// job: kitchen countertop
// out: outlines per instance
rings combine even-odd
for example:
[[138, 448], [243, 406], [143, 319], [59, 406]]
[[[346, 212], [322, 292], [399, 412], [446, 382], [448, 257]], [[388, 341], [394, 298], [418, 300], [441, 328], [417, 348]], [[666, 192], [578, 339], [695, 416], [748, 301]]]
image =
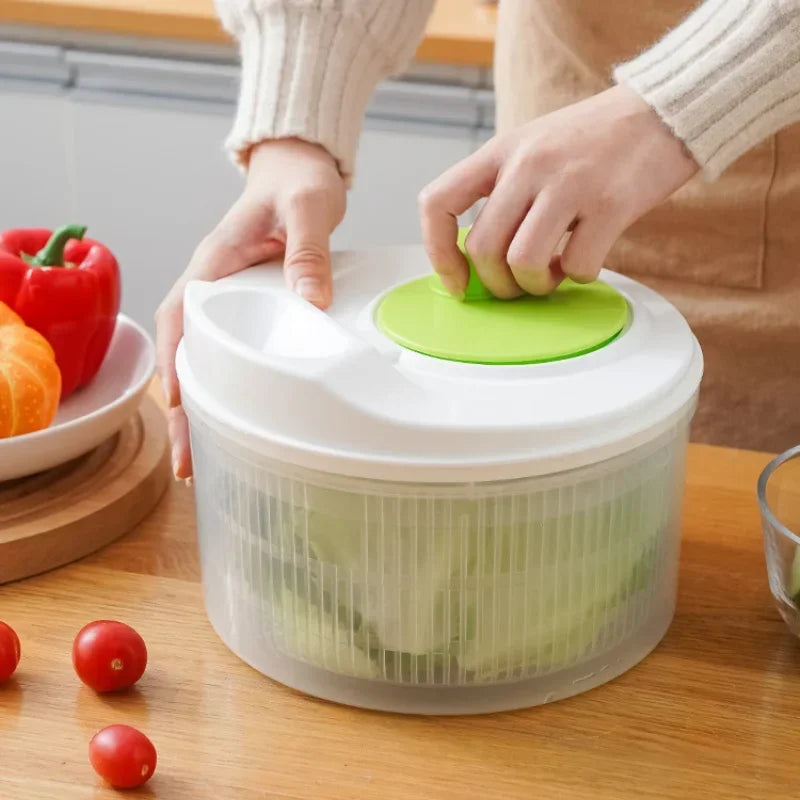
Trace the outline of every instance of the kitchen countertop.
[[[767, 588], [755, 491], [756, 479], [768, 456], [693, 445], [690, 452], [678, 612], [673, 627], [660, 647], [642, 664], [614, 682], [577, 698], [527, 711], [472, 718], [410, 718], [354, 710], [307, 698], [268, 681], [240, 661], [217, 638], [204, 617], [195, 544], [192, 494], [181, 484], [174, 484], [150, 518], [119, 542], [79, 563], [0, 589], [0, 617], [18, 629], [24, 656], [16, 677], [0, 689], [0, 797], [10, 800], [69, 800], [119, 797], [101, 786], [87, 763], [87, 744], [94, 731], [107, 724], [126, 721], [149, 733], [160, 753], [155, 777], [138, 796], [186, 800], [398, 800], [526, 800], [532, 797], [604, 800], [696, 798], [789, 798], [799, 786], [800, 647], [773, 609]], [[84, 623], [100, 617], [124, 619], [142, 632], [150, 651], [150, 666], [136, 691], [116, 696], [98, 697], [77, 682], [70, 663], [71, 638]]]
[[[211, 0], [3, 0], [0, 4], [0, 22], [17, 23], [131, 36], [158, 37], [214, 43], [229, 41], [227, 35], [220, 26]], [[477, 0], [437, 0], [416, 59], [426, 62], [463, 65], [488, 66], [492, 63], [495, 27], [495, 9], [481, 5]]]

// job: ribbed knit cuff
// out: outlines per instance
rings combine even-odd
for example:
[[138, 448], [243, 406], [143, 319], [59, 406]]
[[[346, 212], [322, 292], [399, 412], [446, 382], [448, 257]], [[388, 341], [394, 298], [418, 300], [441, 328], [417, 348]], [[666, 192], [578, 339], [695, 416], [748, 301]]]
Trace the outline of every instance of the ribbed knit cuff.
[[251, 8], [242, 10], [235, 29], [241, 43], [242, 79], [237, 115], [225, 146], [236, 162], [243, 165], [248, 151], [254, 144], [267, 139], [297, 137], [323, 146], [332, 154], [346, 180], [352, 175], [356, 149], [366, 105], [377, 83], [388, 72], [385, 60], [357, 16], [343, 14], [339, 9], [321, 9], [308, 4], [286, 5], [280, 4], [256, 11]]
[[796, 0], [708, 0], [655, 46], [635, 59], [614, 69], [614, 79], [639, 93], [688, 148], [709, 180], [713, 180], [748, 149], [787, 125], [800, 119], [800, 2]]

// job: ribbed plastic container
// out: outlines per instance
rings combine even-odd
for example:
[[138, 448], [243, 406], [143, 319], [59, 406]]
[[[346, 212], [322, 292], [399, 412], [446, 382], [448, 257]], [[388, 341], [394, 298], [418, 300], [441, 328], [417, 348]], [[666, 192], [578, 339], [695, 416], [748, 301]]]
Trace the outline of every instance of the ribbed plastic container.
[[674, 613], [679, 549], [679, 523], [690, 407], [680, 421], [657, 439], [612, 460], [557, 475], [484, 484], [440, 485], [383, 482], [325, 474], [273, 461], [228, 437], [189, 404], [205, 603], [211, 623], [230, 648], [258, 670], [287, 685], [319, 697], [363, 707], [409, 713], [448, 714], [478, 713], [532, 706], [577, 694], [618, 676], [645, 657], [664, 636]]

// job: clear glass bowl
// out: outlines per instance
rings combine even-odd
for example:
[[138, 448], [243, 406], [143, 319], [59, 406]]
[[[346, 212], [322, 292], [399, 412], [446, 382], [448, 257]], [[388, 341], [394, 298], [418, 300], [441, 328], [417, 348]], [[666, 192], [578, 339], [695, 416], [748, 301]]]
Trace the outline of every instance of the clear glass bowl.
[[775, 458], [763, 471], [758, 481], [758, 499], [761, 511], [766, 559], [770, 587], [780, 613], [794, 634], [800, 637], [800, 445]]

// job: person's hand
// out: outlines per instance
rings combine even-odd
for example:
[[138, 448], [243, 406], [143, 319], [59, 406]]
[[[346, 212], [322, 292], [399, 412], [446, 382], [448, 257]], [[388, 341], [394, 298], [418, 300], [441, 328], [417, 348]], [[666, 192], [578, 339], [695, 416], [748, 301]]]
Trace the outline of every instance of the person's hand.
[[[463, 295], [468, 279], [468, 266], [457, 247], [457, 216], [469, 210], [480, 198], [488, 197], [467, 237], [466, 248], [485, 287], [498, 298], [512, 298], [525, 293], [540, 295], [551, 293], [566, 276], [583, 283], [595, 280], [612, 245], [629, 225], [679, 188], [699, 169], [682, 143], [663, 124], [654, 111], [632, 90], [619, 86], [538, 119], [491, 141], [426, 187], [420, 195], [420, 211], [424, 243], [431, 262], [452, 295]], [[560, 254], [565, 234], [570, 234]]]
[[172, 464], [176, 478], [189, 478], [192, 473], [187, 419], [181, 406], [180, 393], [175, 367], [176, 350], [183, 333], [183, 291], [189, 280], [215, 280], [284, 254], [284, 272], [288, 286], [317, 307], [326, 308], [331, 302], [331, 284], [329, 236], [345, 215], [346, 189], [333, 158], [322, 147], [297, 140], [264, 141], [251, 151], [245, 190], [215, 228], [198, 246], [187, 269], [172, 288], [156, 313], [158, 369], [169, 409], [169, 433], [172, 446]]

